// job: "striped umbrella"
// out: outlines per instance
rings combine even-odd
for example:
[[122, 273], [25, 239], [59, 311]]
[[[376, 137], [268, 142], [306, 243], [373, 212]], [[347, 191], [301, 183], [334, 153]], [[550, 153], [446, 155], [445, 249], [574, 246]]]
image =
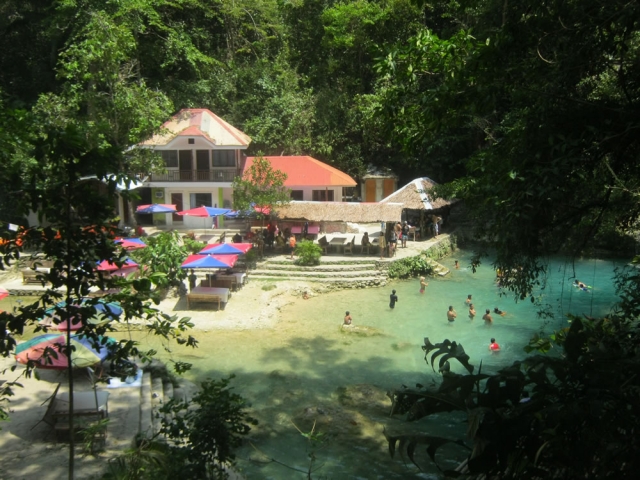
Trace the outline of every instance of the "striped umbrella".
[[[15, 357], [19, 363], [26, 364], [32, 360], [38, 368], [59, 369], [67, 368], [68, 359], [66, 354], [67, 348], [66, 335], [58, 333], [52, 333], [38, 336], [16, 346]], [[72, 335], [71, 340], [71, 354], [72, 366], [80, 368], [91, 366], [102, 362], [107, 358], [109, 351], [108, 346], [117, 343], [113, 338], [100, 336], [96, 343], [83, 335]]]
[[[86, 319], [86, 323], [96, 324], [110, 321], [118, 317], [122, 314], [123, 310], [118, 302], [106, 302], [102, 300], [98, 300], [98, 302], [91, 306], [95, 312], [90, 317]], [[45, 312], [45, 316], [37, 323], [41, 326], [47, 327], [50, 330], [67, 331], [68, 320], [61, 320], [58, 314], [57, 309], [66, 307], [66, 301], [61, 301], [54, 307], [48, 308]], [[75, 331], [79, 329], [83, 326], [82, 318], [76, 318], [75, 314], [71, 316], [71, 323], [70, 330]], [[89, 299], [82, 299], [81, 305], [72, 305], [75, 309], [86, 308], [90, 308], [89, 305], [85, 305]]]
[[173, 213], [177, 212], [176, 205], [172, 204], [150, 204], [146, 205], [139, 205], [136, 210], [136, 213], [146, 214], [161, 213]]

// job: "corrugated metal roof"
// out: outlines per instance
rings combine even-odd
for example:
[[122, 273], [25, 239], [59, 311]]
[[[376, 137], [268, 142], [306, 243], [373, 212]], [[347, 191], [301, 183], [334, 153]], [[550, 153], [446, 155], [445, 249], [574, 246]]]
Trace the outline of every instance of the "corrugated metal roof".
[[317, 222], [325, 221], [362, 223], [389, 222], [396, 222], [401, 220], [403, 204], [388, 203], [384, 204], [378, 203], [334, 202], [319, 202], [293, 201], [286, 205], [273, 207], [279, 219], [286, 220], [303, 220]]
[[414, 180], [379, 202], [382, 203], [403, 203], [405, 209], [426, 210], [435, 210], [455, 203], [455, 201], [451, 201], [440, 198], [434, 199], [429, 196], [427, 191], [438, 184], [427, 177], [423, 177]]
[[188, 136], [195, 137], [200, 136], [205, 138], [212, 143], [217, 146], [247, 147], [251, 142], [251, 138], [243, 132], [229, 124], [216, 115], [208, 109], [183, 109], [162, 125], [163, 131], [140, 144], [144, 146], [163, 146], [168, 144], [178, 136]]
[[[281, 171], [287, 174], [287, 179], [284, 184], [289, 188], [297, 186], [316, 186], [320, 187], [333, 186], [351, 187], [356, 185], [355, 180], [351, 177], [343, 172], [327, 164], [308, 156], [265, 156], [264, 158], [269, 161], [274, 169]], [[244, 170], [248, 169], [253, 163], [254, 157], [248, 157], [245, 166]]]

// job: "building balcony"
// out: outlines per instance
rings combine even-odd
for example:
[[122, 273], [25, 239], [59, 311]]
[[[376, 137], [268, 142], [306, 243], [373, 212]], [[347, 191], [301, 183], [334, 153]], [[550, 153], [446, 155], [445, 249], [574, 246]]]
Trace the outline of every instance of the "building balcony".
[[215, 169], [211, 170], [170, 170], [164, 173], [154, 173], [149, 176], [148, 181], [151, 182], [233, 182], [234, 179], [242, 174], [241, 170], [231, 169]]

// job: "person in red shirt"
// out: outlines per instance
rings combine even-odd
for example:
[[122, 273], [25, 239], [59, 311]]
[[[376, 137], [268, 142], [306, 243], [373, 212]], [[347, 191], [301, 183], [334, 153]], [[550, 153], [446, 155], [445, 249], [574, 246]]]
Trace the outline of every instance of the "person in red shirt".
[[496, 338], [491, 338], [490, 341], [489, 350], [492, 351], [499, 351], [500, 349], [499, 343], [498, 345], [495, 339]]

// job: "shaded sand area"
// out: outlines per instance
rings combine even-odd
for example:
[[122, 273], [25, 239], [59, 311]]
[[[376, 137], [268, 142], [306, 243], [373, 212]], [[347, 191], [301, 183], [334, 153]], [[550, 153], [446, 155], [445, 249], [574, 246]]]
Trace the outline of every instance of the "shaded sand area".
[[[10, 421], [0, 423], [0, 480], [28, 479], [55, 480], [67, 477], [68, 455], [68, 443], [56, 440], [55, 432], [45, 422], [40, 422], [45, 414], [48, 400], [60, 382], [60, 392], [68, 391], [68, 379], [65, 372], [50, 370], [38, 370], [37, 375], [40, 379], [19, 377], [24, 368], [16, 363], [13, 358], [1, 358], [0, 363], [0, 379], [7, 381], [17, 380], [24, 388], [16, 387], [9, 403]], [[166, 313], [191, 317], [195, 329], [192, 333], [195, 337], [209, 330], [239, 330], [272, 328], [278, 321], [280, 308], [301, 298], [303, 292], [308, 291], [312, 297], [319, 286], [308, 285], [303, 282], [278, 282], [277, 289], [263, 290], [263, 286], [270, 283], [253, 281], [233, 295], [225, 308], [221, 311], [211, 310], [204, 305], [197, 310], [187, 311], [186, 299], [171, 297], [162, 301], [158, 308]], [[81, 446], [77, 447], [76, 464], [76, 479], [98, 478], [105, 466], [105, 461], [126, 449], [138, 431], [140, 422], [140, 387], [128, 387], [109, 389], [109, 422], [106, 450], [96, 457], [82, 454]], [[77, 392], [91, 390], [91, 384], [84, 369], [74, 374]], [[21, 297], [11, 297], [3, 301], [2, 308], [6, 309], [18, 305], [17, 300]], [[17, 280], [6, 274], [0, 284], [9, 286]], [[14, 372], [7, 370], [12, 366], [18, 366]]]

